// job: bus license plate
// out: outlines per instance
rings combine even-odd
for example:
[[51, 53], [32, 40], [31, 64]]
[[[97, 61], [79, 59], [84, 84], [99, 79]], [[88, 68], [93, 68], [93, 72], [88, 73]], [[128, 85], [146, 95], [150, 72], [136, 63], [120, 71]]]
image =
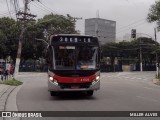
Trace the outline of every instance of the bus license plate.
[[71, 89], [77, 89], [81, 87], [78, 85], [73, 85], [72, 84]]

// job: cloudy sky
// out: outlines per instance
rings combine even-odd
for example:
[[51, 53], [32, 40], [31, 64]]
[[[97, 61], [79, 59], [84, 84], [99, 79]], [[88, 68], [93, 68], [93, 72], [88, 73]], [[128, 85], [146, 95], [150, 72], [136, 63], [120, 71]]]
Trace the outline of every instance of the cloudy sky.
[[[30, 9], [32, 13], [37, 15], [38, 19], [39, 18], [43, 17], [43, 15], [51, 13], [51, 12], [64, 15], [69, 14], [74, 17], [80, 17], [84, 18], [82, 20], [78, 20], [76, 24], [76, 29], [81, 31], [82, 34], [84, 34], [84, 20], [88, 18], [94, 18], [98, 15], [96, 15], [97, 11], [99, 11], [99, 17], [105, 19], [112, 20], [116, 21], [116, 39], [119, 40], [123, 39], [125, 35], [126, 36], [131, 33], [131, 29], [137, 29], [138, 34], [139, 33], [144, 33], [154, 37], [154, 27], [156, 27], [156, 24], [152, 23], [147, 23], [146, 18], [149, 11], [150, 6], [155, 3], [156, 0], [39, 0], [42, 2], [37, 2], [36, 0], [30, 3]], [[6, 0], [0, 0], [0, 17], [6, 16], [10, 16], [8, 12]], [[10, 2], [12, 0], [7, 0], [8, 2], [9, 9], [11, 12], [11, 16], [14, 17], [13, 8]], [[21, 9], [23, 6], [23, 0], [19, 0], [19, 5]], [[159, 43], [160, 41], [160, 33], [158, 33]]]

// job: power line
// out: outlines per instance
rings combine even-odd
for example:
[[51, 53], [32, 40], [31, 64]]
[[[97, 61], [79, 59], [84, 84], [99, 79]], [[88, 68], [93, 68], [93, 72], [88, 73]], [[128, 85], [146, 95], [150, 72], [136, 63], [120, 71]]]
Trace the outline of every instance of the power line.
[[6, 2], [8, 10], [10, 17], [11, 18], [12, 18], [9, 8], [8, 1], [6, 0]]
[[13, 0], [14, 10], [15, 8], [16, 14], [19, 10], [19, 1], [17, 0]]
[[[32, 5], [35, 6], [35, 7], [47, 12], [52, 12], [43, 7], [39, 6], [40, 5], [35, 2], [32, 2]], [[33, 5], [33, 3], [34, 3], [34, 4]]]
[[40, 1], [38, 2], [42, 4], [40, 5], [42, 5], [46, 8], [53, 12], [54, 13], [58, 14], [58, 13], [54, 11], [50, 8], [46, 6], [46, 5], [41, 2]]
[[1, 13], [0, 14], [2, 16], [12, 14], [16, 12], [14, 11], [10, 11], [10, 14], [9, 12]]
[[123, 30], [116, 33], [117, 34], [121, 33], [134, 27], [140, 26], [141, 25], [145, 23], [145, 21], [144, 21], [140, 24], [138, 24], [129, 28]]
[[18, 18], [17, 14], [20, 9], [19, 6], [19, 0], [10, 0], [10, 2], [13, 6], [14, 10], [16, 14], [15, 13], [16, 17], [17, 18]]
[[[0, 13], [0, 17], [1, 16], [9, 15], [9, 13], [7, 10], [6, 12], [2, 13]], [[15, 14], [16, 13], [15, 10], [11, 10], [13, 11], [10, 11], [10, 15], [11, 14]], [[22, 10], [22, 9], [23, 8], [19, 9]]]
[[[34, 4], [35, 3], [44, 10], [51, 13], [56, 13], [57, 15], [57, 13], [43, 4], [41, 2], [37, 1], [37, 3], [35, 0]], [[41, 3], [41, 4], [40, 5], [40, 3]]]
[[145, 18], [138, 20], [130, 24], [120, 27], [119, 30], [123, 29], [127, 27], [129, 27], [135, 24], [145, 20]]

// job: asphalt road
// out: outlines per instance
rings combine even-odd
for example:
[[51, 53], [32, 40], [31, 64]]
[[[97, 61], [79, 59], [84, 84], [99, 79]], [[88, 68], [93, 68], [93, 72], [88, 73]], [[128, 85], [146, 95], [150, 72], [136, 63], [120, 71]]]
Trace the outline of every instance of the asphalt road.
[[[23, 111], [160, 111], [160, 86], [154, 85], [151, 81], [155, 76], [155, 72], [122, 72], [120, 73], [101, 73], [101, 88], [98, 92], [97, 90], [92, 97], [87, 97], [80, 93], [64, 93], [59, 96], [55, 97], [51, 97], [47, 89], [47, 74], [43, 73], [32, 73], [21, 74], [19, 77], [20, 80], [24, 81], [24, 83], [17, 95], [17, 100], [18, 110]], [[101, 118], [94, 117], [82, 118], [83, 117], [77, 118], [60, 118], [41, 118], [45, 120], [47, 119], [56, 120], [70, 120], [74, 119], [79, 120], [91, 120], [89, 119], [96, 120], [98, 119], [103, 120], [110, 120], [108, 119], [115, 120], [115, 119], [122, 120], [159, 120], [160, 118], [139, 118], [135, 117], [129, 118]], [[25, 120], [29, 118], [23, 118]]]

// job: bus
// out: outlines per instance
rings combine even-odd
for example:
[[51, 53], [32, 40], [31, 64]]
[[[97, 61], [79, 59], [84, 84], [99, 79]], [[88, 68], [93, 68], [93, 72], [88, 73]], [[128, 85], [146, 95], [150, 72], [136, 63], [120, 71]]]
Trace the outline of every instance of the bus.
[[54, 96], [58, 94], [56, 93], [67, 91], [83, 91], [85, 92], [87, 96], [92, 96], [94, 92], [94, 90], [99, 90], [100, 88], [100, 46], [97, 37], [87, 35], [71, 34], [58, 34], [56, 35], [51, 35], [49, 39], [49, 44], [47, 50], [48, 71], [48, 92], [49, 90], [51, 96]]

